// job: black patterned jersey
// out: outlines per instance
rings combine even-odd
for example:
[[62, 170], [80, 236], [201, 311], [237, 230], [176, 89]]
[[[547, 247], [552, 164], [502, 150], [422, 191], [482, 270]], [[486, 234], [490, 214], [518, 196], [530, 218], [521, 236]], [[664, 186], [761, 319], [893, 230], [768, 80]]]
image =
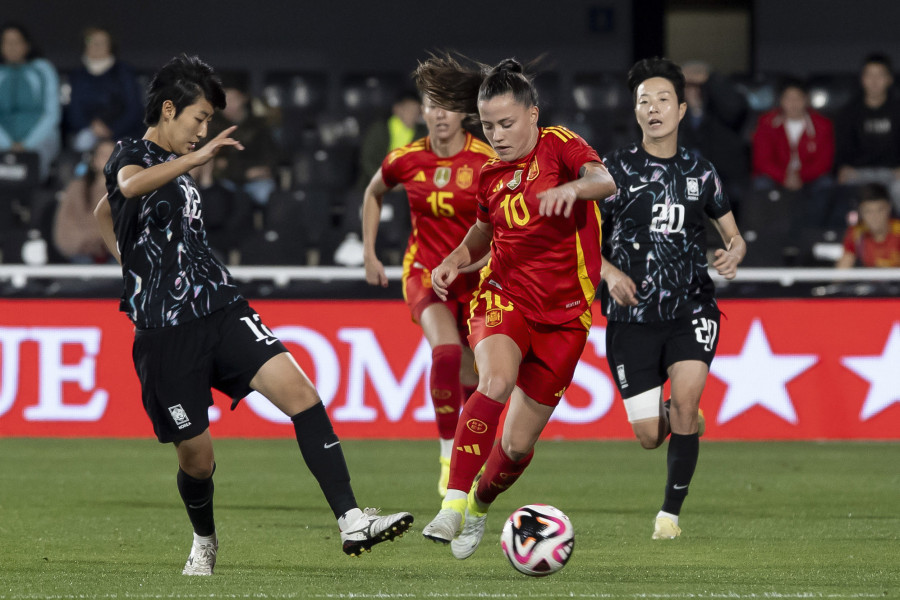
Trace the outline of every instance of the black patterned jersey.
[[653, 157], [637, 145], [611, 152], [602, 159], [617, 185], [617, 192], [600, 203], [603, 226], [604, 257], [633, 280], [636, 286], [637, 306], [620, 306], [612, 299], [605, 284], [601, 292], [603, 313], [611, 321], [644, 323], [677, 319], [715, 305], [714, 285], [708, 273], [706, 234], [706, 217], [718, 219], [732, 210], [712, 163], [694, 156], [681, 146], [672, 158]]
[[129, 164], [147, 168], [175, 159], [176, 155], [147, 140], [127, 138], [118, 142], [104, 170], [118, 247], [121, 256], [124, 286], [120, 307], [140, 329], [177, 325], [209, 314], [240, 299], [240, 295], [228, 270], [213, 254], [206, 239], [201, 198], [194, 180], [186, 173], [143, 197], [126, 199], [118, 188], [117, 172]]

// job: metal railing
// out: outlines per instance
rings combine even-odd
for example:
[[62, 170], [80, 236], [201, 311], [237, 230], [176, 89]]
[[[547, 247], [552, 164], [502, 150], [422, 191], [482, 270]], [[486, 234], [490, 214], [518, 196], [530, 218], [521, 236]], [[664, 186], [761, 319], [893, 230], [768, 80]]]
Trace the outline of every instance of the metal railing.
[[[838, 269], [828, 268], [739, 268], [737, 277], [731, 281], [735, 283], [758, 282], [777, 283], [783, 286], [789, 286], [795, 283], [843, 282], [900, 282], [900, 268], [883, 269], [875, 268]], [[271, 281], [277, 285], [285, 285], [293, 281], [315, 281], [325, 283], [332, 281], [365, 281], [364, 268], [336, 267], [311, 267], [235, 266], [228, 269], [238, 281]], [[122, 276], [120, 267], [113, 265], [53, 265], [33, 266], [21, 264], [0, 265], [0, 281], [7, 281], [18, 287], [24, 286], [30, 279], [116, 279]], [[399, 280], [402, 273], [402, 267], [385, 267], [388, 279]], [[714, 271], [709, 270], [713, 280], [720, 284], [728, 283]]]

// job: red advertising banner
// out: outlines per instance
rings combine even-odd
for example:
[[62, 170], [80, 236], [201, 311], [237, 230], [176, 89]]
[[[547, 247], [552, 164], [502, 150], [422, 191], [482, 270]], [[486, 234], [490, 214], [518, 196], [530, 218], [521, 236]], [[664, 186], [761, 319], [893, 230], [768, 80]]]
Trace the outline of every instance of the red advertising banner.
[[[707, 418], [707, 439], [900, 439], [900, 300], [724, 300], [719, 347], [701, 403]], [[0, 436], [111, 437], [152, 437], [152, 430], [141, 406], [139, 384], [131, 361], [132, 326], [113, 300], [0, 300]], [[281, 338], [316, 385], [340, 436], [348, 438], [435, 438], [436, 432], [427, 385], [431, 353], [418, 327], [411, 323], [406, 306], [398, 301], [269, 301], [252, 302], [268, 327]], [[544, 438], [591, 439], [625, 439], [633, 437], [605, 359], [605, 322], [599, 314], [573, 381], [545, 432]], [[229, 400], [220, 394], [210, 412], [212, 430], [216, 437], [290, 437], [294, 434], [288, 419], [258, 394], [252, 394], [232, 413]]]

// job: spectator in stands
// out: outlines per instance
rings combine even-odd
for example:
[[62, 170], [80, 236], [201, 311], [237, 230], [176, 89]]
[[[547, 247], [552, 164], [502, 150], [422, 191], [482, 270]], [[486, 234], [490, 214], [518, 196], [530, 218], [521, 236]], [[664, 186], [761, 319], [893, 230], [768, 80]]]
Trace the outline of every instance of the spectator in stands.
[[224, 74], [222, 78], [226, 96], [226, 107], [213, 116], [208, 137], [212, 139], [223, 130], [234, 125], [238, 126], [233, 137], [239, 140], [244, 147], [244, 151], [234, 151], [228, 148], [219, 153], [214, 162], [213, 179], [231, 192], [242, 192], [248, 195], [257, 207], [265, 206], [276, 187], [275, 170], [279, 160], [278, 149], [272, 129], [265, 118], [254, 113], [247, 78], [244, 74]]
[[108, 262], [111, 257], [104, 242], [93, 214], [95, 208], [100, 199], [107, 193], [103, 169], [115, 146], [115, 142], [107, 139], [98, 143], [91, 153], [88, 161], [79, 167], [84, 169], [84, 173], [72, 179], [61, 194], [53, 225], [53, 242], [59, 252], [70, 262], [84, 264]]
[[837, 153], [836, 162], [838, 183], [846, 185], [857, 185], [869, 182], [879, 182], [888, 187], [895, 209], [900, 211], [900, 100], [891, 93], [893, 78], [891, 59], [883, 54], [870, 54], [865, 60], [860, 74], [861, 94], [847, 105], [839, 114], [836, 120]]
[[834, 219], [830, 214], [830, 194], [834, 184], [830, 175], [833, 166], [835, 147], [833, 127], [829, 119], [810, 108], [805, 84], [797, 79], [788, 79], [782, 84], [779, 96], [779, 106], [760, 116], [752, 141], [754, 187], [764, 190], [778, 188], [794, 192], [803, 192], [804, 208], [795, 212], [794, 222], [796, 226], [825, 227]]
[[421, 97], [414, 90], [403, 90], [398, 93], [392, 106], [392, 114], [385, 120], [376, 121], [366, 131], [363, 137], [360, 150], [360, 160], [357, 184], [358, 194], [354, 194], [355, 201], [346, 207], [344, 218], [343, 229], [347, 232], [344, 239], [335, 251], [335, 262], [345, 266], [362, 266], [364, 262], [363, 257], [363, 245], [357, 232], [361, 229], [361, 204], [358, 200], [381, 165], [385, 156], [391, 151], [426, 136], [428, 132], [422, 119]]
[[746, 99], [726, 77], [711, 70], [708, 64], [698, 61], [691, 61], [684, 64], [682, 69], [685, 76], [685, 100], [687, 104], [687, 111], [679, 130], [679, 142], [695, 155], [715, 162], [733, 209], [737, 214], [741, 196], [749, 183], [749, 151], [741, 133], [748, 110]]
[[65, 129], [67, 133], [69, 147], [78, 152], [90, 151], [101, 140], [117, 140], [126, 137], [140, 137], [145, 129], [142, 122], [144, 101], [143, 94], [133, 69], [117, 58], [115, 43], [109, 31], [103, 28], [91, 26], [85, 29], [82, 36], [83, 46], [82, 65], [70, 75], [71, 99], [65, 110]]
[[891, 217], [891, 204], [888, 191], [884, 185], [875, 183], [861, 185], [859, 190], [858, 207], [859, 223], [848, 228], [843, 241], [844, 250], [843, 254], [836, 264], [836, 268], [849, 268], [854, 266], [873, 267], [900, 267], [900, 219]]
[[0, 28], [0, 114], [0, 151], [35, 152], [40, 158], [40, 169], [42, 181], [48, 176], [52, 162], [57, 157], [60, 147], [60, 121], [59, 80], [56, 70], [50, 62], [42, 58], [26, 29], [18, 24], [7, 23]]
[[422, 119], [421, 99], [415, 91], [405, 90], [398, 93], [392, 106], [392, 114], [385, 120], [375, 122], [366, 131], [362, 139], [361, 148], [358, 187], [361, 192], [366, 188], [374, 175], [381, 166], [383, 159], [390, 151], [410, 143], [414, 140], [424, 137], [428, 132]]
[[749, 109], [746, 99], [728, 77], [711, 69], [707, 63], [700, 61], [689, 61], [684, 64], [683, 69], [687, 86], [700, 93], [702, 103], [695, 103], [695, 108], [687, 107], [690, 112], [702, 112], [714, 117], [721, 123], [736, 133], [740, 133], [743, 129]]

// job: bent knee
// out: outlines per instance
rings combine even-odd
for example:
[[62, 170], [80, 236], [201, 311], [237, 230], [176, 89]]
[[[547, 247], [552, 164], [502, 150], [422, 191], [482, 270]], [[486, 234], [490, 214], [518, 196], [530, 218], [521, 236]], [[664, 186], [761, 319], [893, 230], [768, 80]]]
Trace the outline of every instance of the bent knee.
[[479, 392], [491, 398], [500, 402], [505, 402], [510, 396], [515, 386], [515, 379], [501, 376], [493, 376], [480, 381], [477, 388]]
[[526, 447], [513, 441], [502, 444], [503, 451], [511, 461], [518, 463], [529, 456], [533, 449], [533, 446]]
[[656, 436], [636, 436], [643, 449], [652, 450], [658, 448], [663, 442], [664, 438], [660, 438]]

